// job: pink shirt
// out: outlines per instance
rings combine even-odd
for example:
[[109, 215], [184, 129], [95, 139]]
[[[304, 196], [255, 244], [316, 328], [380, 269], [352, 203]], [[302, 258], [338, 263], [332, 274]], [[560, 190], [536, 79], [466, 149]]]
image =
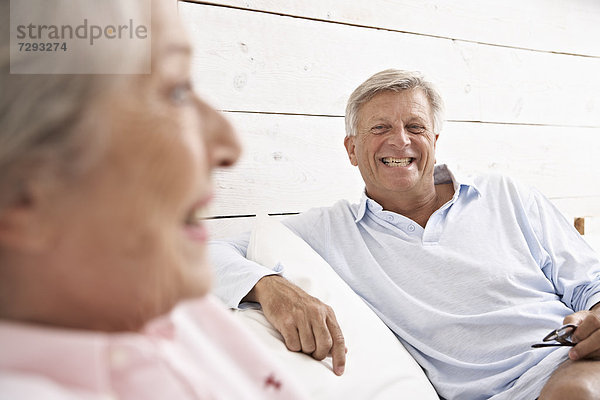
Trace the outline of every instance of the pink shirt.
[[167, 316], [151, 322], [142, 333], [126, 333], [112, 334], [55, 328], [4, 321], [0, 322], [0, 399], [78, 399], [82, 400], [119, 399], [291, 399], [305, 398], [297, 387], [257, 341], [238, 324], [216, 300], [208, 298], [186, 302], [177, 307]]

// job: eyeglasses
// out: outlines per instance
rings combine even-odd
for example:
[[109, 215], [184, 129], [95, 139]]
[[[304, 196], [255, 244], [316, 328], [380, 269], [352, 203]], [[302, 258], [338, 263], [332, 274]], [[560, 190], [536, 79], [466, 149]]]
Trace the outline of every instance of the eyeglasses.
[[[532, 345], [533, 348], [537, 348], [555, 346], [575, 346], [575, 343], [572, 342], [570, 338], [573, 333], [577, 327], [577, 325], [567, 324], [549, 333], [543, 340], [544, 343], [539, 343]], [[546, 343], [552, 341], [557, 343]]]

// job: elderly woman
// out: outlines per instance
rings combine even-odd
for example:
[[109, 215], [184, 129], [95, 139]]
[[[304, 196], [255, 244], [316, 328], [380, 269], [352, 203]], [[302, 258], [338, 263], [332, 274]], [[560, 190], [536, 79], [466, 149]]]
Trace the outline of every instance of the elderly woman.
[[[0, 399], [98, 399], [102, 398], [159, 399], [292, 399], [300, 397], [295, 386], [252, 338], [239, 340], [245, 333], [208, 294], [212, 271], [205, 258], [206, 229], [196, 217], [211, 199], [210, 169], [235, 163], [240, 148], [227, 121], [193, 94], [190, 83], [190, 48], [171, 3], [157, 0], [152, 4], [152, 74], [141, 75], [10, 75], [6, 31], [2, 37], [0, 88]], [[135, 64], [138, 53], [121, 54], [119, 62]], [[114, 15], [124, 11], [114, 2], [104, 2]], [[8, 0], [2, 0], [1, 14], [8, 15]]]

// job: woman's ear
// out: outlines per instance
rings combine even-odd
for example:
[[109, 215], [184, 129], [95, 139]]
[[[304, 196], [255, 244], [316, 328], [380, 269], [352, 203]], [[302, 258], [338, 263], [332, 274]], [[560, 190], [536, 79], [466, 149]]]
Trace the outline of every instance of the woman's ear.
[[48, 185], [31, 183], [23, 185], [10, 202], [0, 209], [0, 247], [16, 249], [23, 251], [32, 251], [36, 252], [41, 250], [49, 244], [50, 230], [47, 208], [50, 197], [48, 192], [49, 188]]

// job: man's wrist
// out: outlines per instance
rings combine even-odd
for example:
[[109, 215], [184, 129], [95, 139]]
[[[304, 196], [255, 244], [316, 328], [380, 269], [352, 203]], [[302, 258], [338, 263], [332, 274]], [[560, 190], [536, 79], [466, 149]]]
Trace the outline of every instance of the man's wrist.
[[263, 295], [269, 291], [269, 286], [272, 282], [274, 278], [277, 279], [283, 279], [279, 275], [273, 274], [275, 275], [266, 275], [260, 278], [254, 286], [246, 296], [242, 300], [242, 302], [252, 302], [261, 303], [260, 299]]

